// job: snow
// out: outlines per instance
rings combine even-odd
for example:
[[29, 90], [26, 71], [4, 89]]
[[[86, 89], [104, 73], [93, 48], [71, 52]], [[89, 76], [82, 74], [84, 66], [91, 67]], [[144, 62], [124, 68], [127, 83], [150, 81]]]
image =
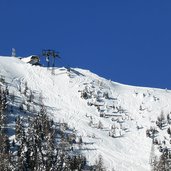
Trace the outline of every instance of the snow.
[[[170, 99], [171, 101], [171, 91], [159, 89], [139, 87], [124, 85], [102, 78], [90, 71], [77, 68], [72, 68], [69, 70], [65, 68], [56, 68], [54, 75], [50, 69], [39, 66], [33, 66], [14, 57], [0, 57], [0, 75], [3, 75], [7, 81], [11, 92], [15, 92], [18, 96], [22, 96], [19, 92], [19, 86], [23, 87], [27, 81], [28, 87], [38, 96], [41, 92], [43, 96], [43, 102], [47, 108], [49, 115], [56, 121], [67, 122], [69, 126], [76, 129], [78, 135], [82, 136], [84, 144], [81, 151], [87, 157], [89, 164], [93, 164], [100, 153], [103, 157], [105, 165], [109, 171], [113, 168], [119, 171], [148, 171], [151, 169], [149, 164], [150, 158], [152, 140], [146, 137], [146, 131], [163, 111], [165, 115], [171, 112]], [[122, 125], [126, 130], [123, 135], [116, 138], [109, 136], [112, 124], [119, 128]], [[90, 94], [88, 99], [81, 98], [81, 91], [84, 90]], [[97, 105], [104, 105], [99, 107], [106, 115], [105, 117], [101, 117]], [[103, 129], [98, 129], [97, 126], [100, 120], [103, 125]], [[107, 99], [102, 95], [108, 91], [109, 98]], [[166, 135], [161, 132], [161, 139]], [[87, 105], [91, 101], [94, 105]], [[99, 96], [100, 102], [96, 101]], [[116, 108], [111, 108], [113, 104]], [[90, 127], [90, 121], [93, 121]], [[138, 125], [141, 129], [137, 129]], [[119, 135], [117, 131], [117, 136]]]
[[21, 61], [28, 63], [31, 61], [31, 56], [27, 57], [21, 58]]

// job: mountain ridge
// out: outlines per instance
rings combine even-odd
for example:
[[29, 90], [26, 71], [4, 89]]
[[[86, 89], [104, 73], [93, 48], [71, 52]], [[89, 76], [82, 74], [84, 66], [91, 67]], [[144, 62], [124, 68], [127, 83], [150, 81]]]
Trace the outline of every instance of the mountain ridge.
[[[109, 171], [113, 168], [120, 171], [130, 170], [137, 170], [141, 171], [150, 170], [151, 168], [149, 163], [150, 159], [152, 140], [146, 136], [146, 130], [155, 125], [155, 122], [162, 112], [166, 115], [170, 113], [171, 109], [170, 101], [171, 99], [171, 91], [155, 88], [131, 86], [125, 85], [108, 80], [90, 72], [90, 71], [77, 68], [55, 68], [55, 69], [32, 65], [24, 62], [17, 58], [11, 57], [0, 57], [0, 75], [4, 76], [9, 84], [9, 88], [11, 92], [16, 92], [18, 96], [22, 98], [22, 96], [19, 92], [26, 84], [35, 95], [42, 94], [43, 98], [43, 102], [46, 106], [52, 118], [57, 121], [64, 121], [77, 131], [78, 135], [82, 136], [84, 143], [82, 152], [87, 157], [90, 164], [94, 163], [99, 154], [103, 156], [105, 165]], [[161, 141], [166, 134], [161, 134]], [[156, 147], [156, 155], [159, 153]], [[102, 124], [100, 128], [100, 123]]]

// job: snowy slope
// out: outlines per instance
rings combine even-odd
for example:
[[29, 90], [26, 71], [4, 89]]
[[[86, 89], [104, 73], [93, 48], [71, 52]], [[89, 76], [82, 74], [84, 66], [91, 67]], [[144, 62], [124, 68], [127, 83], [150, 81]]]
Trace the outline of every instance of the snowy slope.
[[[146, 88], [123, 85], [100, 77], [94, 74], [89, 71], [76, 68], [77, 69], [56, 68], [52, 75], [52, 70], [38, 66], [33, 66], [13, 57], [0, 57], [0, 75], [4, 76], [9, 84], [10, 91], [18, 93], [18, 96], [21, 96], [19, 92], [19, 87], [22, 87], [27, 82], [28, 86], [36, 95], [42, 93], [43, 97], [43, 102], [51, 116], [54, 120], [64, 122], [62, 121], [68, 122], [69, 126], [76, 129], [77, 133], [82, 137], [84, 143], [81, 152], [85, 154], [90, 164], [93, 164], [100, 154], [103, 156], [105, 165], [109, 171], [113, 168], [119, 171], [146, 171], [150, 170], [150, 165], [149, 165], [152, 140], [146, 137], [146, 129], [153, 125], [160, 113], [168, 114], [171, 110], [170, 102], [171, 98], [171, 91], [151, 88]], [[87, 91], [88, 97], [81, 97], [83, 92]], [[103, 124], [103, 128], [98, 130], [99, 121]], [[111, 130], [111, 126], [115, 127], [114, 132]], [[161, 140], [165, 135], [166, 134], [161, 134]], [[109, 133], [114, 135], [114, 137], [108, 135]], [[106, 93], [110, 97], [105, 97]], [[101, 113], [104, 117], [99, 117]]]

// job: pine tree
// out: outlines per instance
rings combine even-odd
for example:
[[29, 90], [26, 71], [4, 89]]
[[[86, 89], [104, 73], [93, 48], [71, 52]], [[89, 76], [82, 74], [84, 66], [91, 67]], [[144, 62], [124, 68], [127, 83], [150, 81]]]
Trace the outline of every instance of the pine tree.
[[103, 125], [101, 121], [99, 121], [98, 124], [97, 128], [99, 129], [103, 129]]
[[99, 155], [98, 158], [95, 163], [95, 170], [98, 171], [105, 171], [106, 170], [104, 166], [103, 159], [102, 155]]

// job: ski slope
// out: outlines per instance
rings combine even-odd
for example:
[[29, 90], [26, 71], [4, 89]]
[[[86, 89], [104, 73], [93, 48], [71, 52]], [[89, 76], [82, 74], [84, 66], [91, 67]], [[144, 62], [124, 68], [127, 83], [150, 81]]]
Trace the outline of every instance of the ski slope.
[[[171, 99], [171, 91], [152, 88], [147, 88], [123, 85], [100, 77], [97, 75], [90, 72], [90, 71], [77, 68], [56, 68], [52, 74], [52, 69], [32, 65], [24, 62], [17, 58], [11, 57], [0, 57], [0, 75], [6, 78], [11, 93], [15, 92], [18, 96], [22, 98], [22, 96], [19, 91], [19, 87], [24, 87], [24, 84], [27, 82], [29, 88], [34, 92], [35, 96], [43, 95], [43, 102], [47, 108], [49, 114], [55, 121], [66, 122], [68, 123], [70, 127], [75, 128], [78, 136], [82, 136], [84, 144], [80, 148], [81, 153], [85, 154], [88, 160], [89, 164], [94, 164], [100, 153], [103, 157], [105, 166], [110, 171], [114, 169], [117, 171], [149, 171], [150, 167], [149, 163], [150, 159], [152, 139], [146, 137], [146, 129], [153, 125], [159, 115], [163, 112], [165, 115], [171, 112], [171, 107], [170, 103]], [[82, 98], [82, 92], [86, 92], [90, 96], [87, 98]], [[103, 126], [101, 129], [97, 129], [100, 121]], [[161, 135], [161, 141], [165, 135], [162, 130]], [[109, 97], [105, 97], [104, 94], [108, 94]], [[100, 118], [100, 114], [104, 114], [104, 116]], [[114, 129], [110, 130], [113, 125]], [[158, 152], [156, 148], [156, 155]]]

